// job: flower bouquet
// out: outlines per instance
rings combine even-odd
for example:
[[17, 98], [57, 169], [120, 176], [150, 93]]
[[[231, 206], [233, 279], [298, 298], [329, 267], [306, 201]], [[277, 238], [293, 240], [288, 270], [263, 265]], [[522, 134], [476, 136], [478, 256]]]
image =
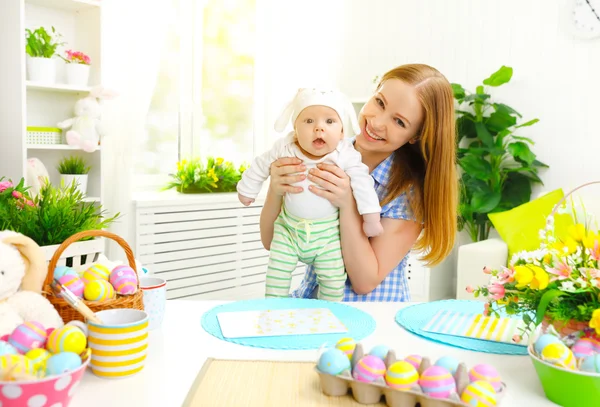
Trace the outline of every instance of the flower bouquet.
[[222, 192], [235, 192], [237, 184], [240, 180], [243, 172], [246, 170], [247, 166], [243, 164], [236, 168], [232, 162], [226, 161], [222, 158], [217, 158], [209, 157], [205, 164], [200, 159], [196, 158], [189, 161], [185, 159], [177, 163], [177, 173], [171, 174], [172, 180], [164, 189], [176, 188], [179, 193], [199, 193]]
[[88, 85], [91, 60], [89, 56], [80, 51], [67, 50], [65, 53], [65, 57], [60, 57], [66, 62], [65, 66], [67, 83], [71, 85], [86, 86]]

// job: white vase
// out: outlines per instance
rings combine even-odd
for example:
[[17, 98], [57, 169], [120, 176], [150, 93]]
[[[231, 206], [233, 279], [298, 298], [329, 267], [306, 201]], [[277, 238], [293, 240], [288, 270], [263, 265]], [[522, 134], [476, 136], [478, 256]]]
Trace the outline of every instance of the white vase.
[[35, 57], [27, 57], [27, 70], [28, 76], [30, 81], [51, 84], [55, 83], [56, 79], [56, 69], [55, 60], [51, 58]]
[[76, 63], [67, 63], [65, 68], [66, 72], [66, 80], [67, 84], [77, 86], [87, 86], [88, 84], [90, 70], [90, 66], [88, 65]]
[[75, 175], [65, 174], [61, 174], [61, 185], [65, 185], [67, 187], [71, 186], [75, 181], [77, 185], [76, 189], [82, 193], [84, 197], [87, 193], [87, 189], [88, 175], [86, 174], [79, 174]]

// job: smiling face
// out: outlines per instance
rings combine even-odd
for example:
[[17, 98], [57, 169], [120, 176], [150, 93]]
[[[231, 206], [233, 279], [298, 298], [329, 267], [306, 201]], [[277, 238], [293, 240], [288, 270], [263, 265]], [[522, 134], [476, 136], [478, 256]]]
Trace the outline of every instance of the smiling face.
[[385, 81], [371, 98], [363, 107], [359, 115], [359, 121], [362, 132], [356, 138], [356, 147], [363, 151], [386, 154], [391, 153], [407, 143], [416, 141], [423, 124], [424, 112], [415, 87], [397, 79], [392, 78]]
[[335, 110], [329, 107], [318, 105], [306, 107], [298, 116], [294, 124], [297, 140], [297, 144], [305, 155], [309, 158], [316, 159], [324, 156], [335, 150], [338, 144], [343, 137], [343, 125], [339, 115]]

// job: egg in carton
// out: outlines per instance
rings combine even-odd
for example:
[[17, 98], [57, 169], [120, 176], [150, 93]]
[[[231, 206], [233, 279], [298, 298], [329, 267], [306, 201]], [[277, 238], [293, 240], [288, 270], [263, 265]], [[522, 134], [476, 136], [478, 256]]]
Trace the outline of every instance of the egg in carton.
[[[411, 362], [398, 360], [393, 350], [388, 351], [384, 361], [373, 355], [365, 355], [361, 343], [355, 345], [352, 355], [335, 348], [330, 349], [322, 354], [315, 369], [319, 376], [323, 394], [334, 397], [345, 396], [350, 392], [355, 400], [361, 404], [377, 404], [384, 395], [387, 407], [474, 407], [494, 406], [499, 404], [506, 391], [506, 385], [499, 380], [495, 383], [477, 379], [487, 372], [468, 371], [465, 363], [458, 363], [453, 375], [444, 367], [433, 365], [427, 356], [421, 359], [416, 370], [413, 356]], [[495, 400], [488, 398], [488, 393], [495, 393]], [[464, 403], [459, 396], [463, 395]]]

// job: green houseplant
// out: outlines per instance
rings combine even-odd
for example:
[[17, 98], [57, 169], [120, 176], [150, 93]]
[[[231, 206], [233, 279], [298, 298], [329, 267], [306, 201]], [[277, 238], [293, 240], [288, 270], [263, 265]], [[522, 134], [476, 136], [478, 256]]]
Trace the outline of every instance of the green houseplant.
[[174, 188], [181, 193], [199, 193], [222, 192], [235, 192], [237, 184], [246, 168], [244, 164], [236, 168], [232, 162], [226, 161], [222, 158], [209, 157], [205, 164], [200, 158], [195, 158], [189, 161], [183, 160], [177, 163], [177, 173], [171, 174], [172, 180], [164, 189], [169, 189]]
[[91, 168], [83, 157], [76, 156], [69, 156], [61, 159], [57, 167], [58, 172], [61, 174], [61, 185], [69, 186], [75, 184], [78, 191], [85, 196], [87, 189], [88, 175]]
[[459, 210], [459, 230], [466, 229], [473, 241], [484, 240], [488, 238], [491, 227], [488, 213], [506, 211], [529, 201], [533, 184], [542, 183], [538, 173], [539, 169], [549, 166], [537, 160], [530, 147], [535, 144], [530, 138], [519, 136], [515, 133], [521, 128], [533, 125], [540, 120], [534, 119], [521, 123], [522, 115], [506, 104], [491, 101], [491, 95], [486, 92], [486, 87], [498, 87], [511, 81], [513, 68], [503, 66], [484, 81], [473, 93], [467, 91], [459, 84], [452, 84], [455, 99], [458, 104], [456, 126], [457, 124], [458, 164], [462, 170]]
[[27, 65], [27, 71], [29, 76], [29, 80], [38, 82], [49, 83], [54, 83], [56, 74], [55, 66], [55, 62], [52, 58], [55, 54], [59, 46], [64, 44], [58, 41], [61, 36], [52, 26], [50, 34], [44, 27], [40, 27], [34, 30], [26, 29], [26, 43], [25, 50], [28, 56]]

